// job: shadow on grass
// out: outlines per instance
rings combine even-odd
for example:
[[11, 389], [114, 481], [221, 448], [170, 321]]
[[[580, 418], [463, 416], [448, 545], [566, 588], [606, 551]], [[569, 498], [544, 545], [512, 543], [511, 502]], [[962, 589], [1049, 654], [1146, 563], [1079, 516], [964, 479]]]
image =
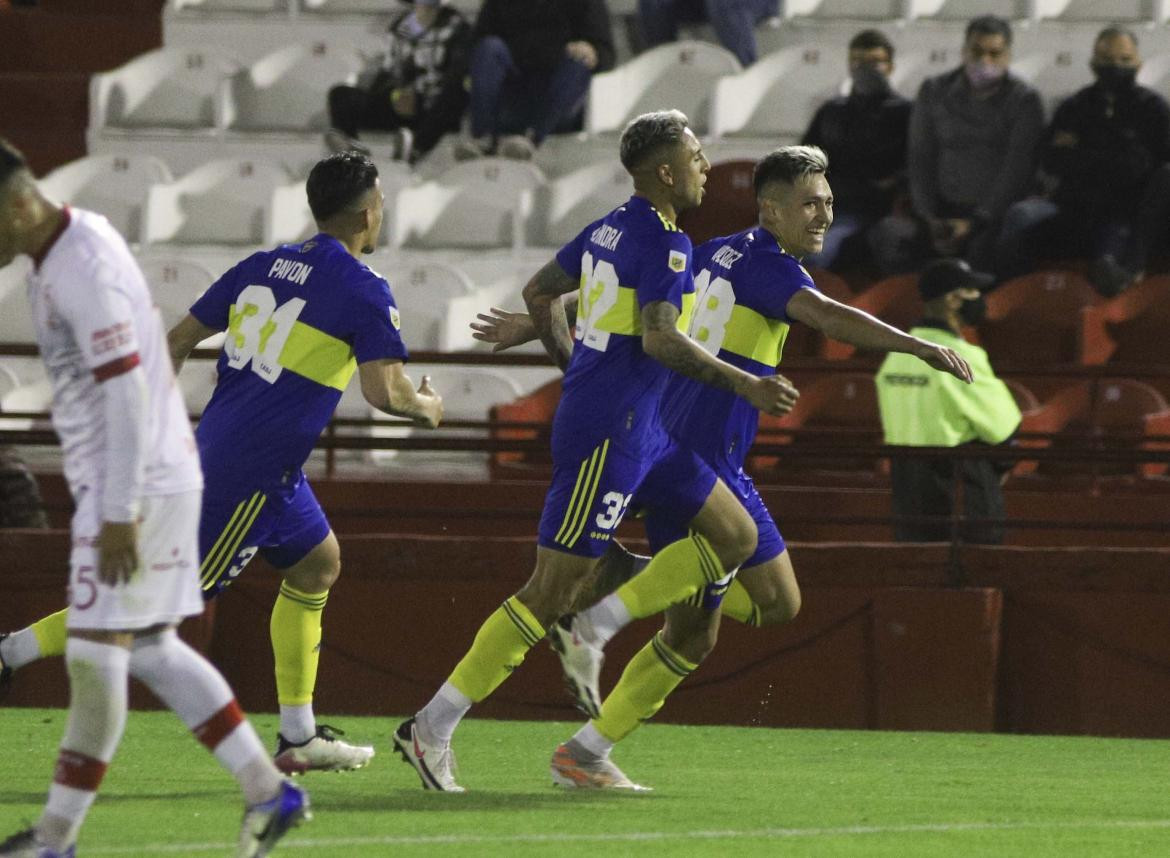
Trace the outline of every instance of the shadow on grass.
[[327, 806], [322, 804], [322, 810], [338, 810], [380, 812], [390, 810], [413, 811], [428, 813], [460, 813], [495, 810], [541, 812], [545, 811], [564, 812], [566, 805], [581, 804], [604, 806], [627, 801], [649, 801], [654, 799], [654, 793], [636, 793], [621, 791], [601, 791], [597, 790], [572, 792], [550, 786], [545, 791], [472, 791], [467, 793], [442, 795], [434, 792], [406, 789], [392, 789], [365, 794], [330, 798]]

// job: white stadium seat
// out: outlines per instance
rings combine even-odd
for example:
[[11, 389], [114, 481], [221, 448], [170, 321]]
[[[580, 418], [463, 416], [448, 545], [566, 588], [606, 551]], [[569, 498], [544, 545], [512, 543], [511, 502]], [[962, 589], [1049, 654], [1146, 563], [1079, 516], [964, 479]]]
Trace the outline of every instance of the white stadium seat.
[[85, 156], [55, 169], [40, 182], [41, 190], [51, 199], [100, 213], [130, 242], [140, 241], [143, 212], [149, 186], [173, 181], [172, 173], [161, 159], [150, 155], [126, 153]]
[[293, 183], [284, 169], [272, 163], [238, 159], [220, 159], [203, 165], [172, 183], [152, 186], [148, 194], [143, 236], [144, 244], [162, 243], [244, 245], [268, 245], [295, 238], [305, 229], [291, 235], [297, 219], [296, 205], [305, 205], [303, 183]]
[[[300, 0], [303, 10], [310, 12], [319, 12], [333, 14], [387, 14], [387, 3], [383, 0]], [[293, 3], [299, 0], [292, 0]]]
[[893, 22], [905, 17], [904, 0], [788, 0], [782, 5], [785, 18], [807, 18], [825, 20], [871, 20]]
[[768, 55], [741, 73], [722, 77], [716, 84], [712, 101], [711, 134], [717, 138], [731, 134], [744, 134], [758, 136], [803, 134], [816, 108], [839, 93], [847, 75], [843, 54], [836, 51], [829, 52], [810, 45], [786, 48]]
[[276, 13], [287, 14], [289, 0], [172, 0], [175, 11], [196, 11], [211, 14], [223, 12]]
[[403, 338], [414, 348], [428, 350], [442, 349], [442, 329], [449, 316], [450, 300], [475, 293], [475, 287], [468, 275], [454, 266], [437, 261], [420, 262], [386, 275], [401, 315]]
[[184, 362], [177, 380], [184, 399], [184, 403], [188, 413], [193, 415], [202, 413], [210, 399], [218, 378], [217, 369], [217, 361], [211, 360], [191, 360]]
[[940, 21], [965, 23], [971, 19], [981, 15], [994, 15], [1010, 20], [1020, 20], [1029, 18], [1031, 13], [1031, 0], [910, 0], [910, 17]]
[[446, 171], [436, 180], [401, 190], [396, 197], [392, 246], [484, 248], [493, 247], [522, 246], [534, 191], [544, 183], [544, 176], [537, 168], [529, 164], [497, 158], [487, 158], [462, 163]]
[[605, 162], [588, 165], [553, 180], [537, 191], [530, 223], [530, 243], [537, 245], [560, 246], [568, 242], [590, 222], [605, 215], [633, 191], [631, 177], [621, 164], [611, 157]]
[[1034, 86], [1040, 93], [1044, 102], [1046, 119], [1050, 119], [1059, 103], [1078, 90], [1093, 82], [1089, 64], [1091, 53], [1091, 40], [1082, 40], [1075, 43], [1068, 43], [1056, 51], [1042, 51], [1012, 60], [1011, 71]]
[[233, 58], [205, 48], [161, 48], [142, 55], [117, 69], [93, 75], [90, 84], [90, 129], [109, 128], [164, 128], [210, 132], [222, 127], [223, 99], [223, 79], [235, 73], [239, 66]]
[[293, 44], [275, 51], [235, 74], [228, 85], [231, 97], [226, 100], [228, 116], [226, 126], [243, 131], [322, 131], [328, 127], [327, 93], [332, 86], [348, 81], [362, 68], [362, 56], [353, 47], [319, 40], [309, 44]]
[[1110, 0], [1106, 3], [1099, 0], [1035, 0], [1037, 17], [1043, 20], [1048, 19], [1064, 22], [1136, 23], [1154, 21], [1158, 4], [1153, 0]]
[[178, 322], [187, 314], [190, 307], [216, 279], [216, 275], [201, 264], [192, 260], [169, 256], [153, 256], [139, 260], [141, 270], [168, 329]]
[[592, 76], [585, 126], [590, 133], [619, 132], [629, 119], [642, 113], [667, 107], [676, 108], [687, 114], [693, 129], [700, 133], [707, 131], [709, 107], [712, 89], [719, 78], [741, 71], [741, 67], [733, 54], [719, 46], [702, 42], [684, 41], [657, 46], [609, 72]]

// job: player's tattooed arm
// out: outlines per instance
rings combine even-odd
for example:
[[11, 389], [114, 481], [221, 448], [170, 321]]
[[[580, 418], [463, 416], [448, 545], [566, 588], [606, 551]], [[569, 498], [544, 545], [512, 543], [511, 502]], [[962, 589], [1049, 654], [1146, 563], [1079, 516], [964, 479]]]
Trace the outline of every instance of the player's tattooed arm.
[[763, 412], [778, 416], [788, 413], [795, 404], [798, 393], [789, 381], [778, 376], [761, 378], [740, 369], [710, 354], [678, 329], [679, 309], [665, 300], [648, 303], [642, 310], [643, 346], [646, 353], [672, 370], [710, 385], [739, 395]]
[[571, 278], [554, 259], [540, 269], [525, 287], [523, 295], [533, 326], [545, 349], [562, 370], [567, 367], [573, 346], [573, 341], [565, 306], [560, 297], [577, 289], [577, 281]]
[[200, 342], [218, 332], [217, 329], [206, 326], [192, 315], [188, 314], [167, 333], [168, 348], [176, 376], [179, 373], [186, 359]]

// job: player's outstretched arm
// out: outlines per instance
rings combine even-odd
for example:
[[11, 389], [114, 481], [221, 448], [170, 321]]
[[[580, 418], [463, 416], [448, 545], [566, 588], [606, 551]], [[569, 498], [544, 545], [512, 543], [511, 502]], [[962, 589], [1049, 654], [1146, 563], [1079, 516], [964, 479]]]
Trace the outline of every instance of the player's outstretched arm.
[[762, 412], [777, 416], [784, 415], [792, 409], [799, 394], [789, 381], [780, 376], [758, 377], [742, 370], [710, 354], [678, 329], [679, 309], [667, 301], [654, 301], [642, 308], [643, 348], [646, 353], [672, 370], [718, 388], [730, 391], [742, 397]]
[[817, 291], [806, 288], [798, 291], [788, 302], [786, 311], [789, 316], [823, 333], [830, 338], [853, 345], [860, 349], [887, 352], [902, 352], [915, 355], [937, 370], [946, 372], [968, 383], [972, 381], [972, 371], [966, 361], [952, 349], [922, 340], [893, 327], [865, 312], [840, 303]]
[[218, 330], [205, 325], [189, 313], [167, 333], [168, 348], [171, 358], [175, 374], [179, 373], [184, 362], [199, 342], [219, 332]]
[[[488, 313], [479, 313], [476, 320], [469, 324], [474, 339], [493, 344], [493, 352], [500, 352], [538, 339], [538, 334], [528, 313], [513, 312], [492, 306]], [[575, 324], [578, 293], [571, 293], [562, 297], [568, 324], [571, 329]]]
[[548, 353], [563, 370], [567, 366], [572, 352], [573, 342], [565, 306], [560, 297], [573, 291], [578, 287], [577, 281], [570, 277], [554, 259], [540, 269], [524, 288], [523, 295], [534, 328]]
[[405, 373], [402, 360], [381, 359], [361, 363], [358, 367], [360, 385], [364, 397], [368, 403], [379, 410], [392, 415], [409, 418], [417, 425], [428, 428], [437, 428], [443, 417], [442, 397], [430, 387], [430, 378], [425, 376], [416, 391], [410, 378]]

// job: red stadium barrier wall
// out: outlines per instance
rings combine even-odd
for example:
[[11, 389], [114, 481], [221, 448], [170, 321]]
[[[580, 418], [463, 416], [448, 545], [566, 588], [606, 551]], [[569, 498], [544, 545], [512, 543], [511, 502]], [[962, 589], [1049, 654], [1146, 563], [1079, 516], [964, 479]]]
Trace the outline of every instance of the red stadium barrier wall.
[[[793, 556], [805, 595], [801, 616], [784, 628], [751, 629], [726, 621], [719, 645], [700, 671], [682, 685], [659, 716], [663, 721], [773, 726], [1038, 732], [1170, 737], [1170, 642], [1166, 617], [1170, 615], [1170, 549], [1064, 549], [969, 547], [954, 552], [942, 545], [794, 545]], [[419, 707], [446, 676], [488, 612], [527, 578], [535, 554], [531, 540], [504, 538], [470, 540], [430, 536], [343, 536], [344, 572], [329, 602], [317, 700], [322, 712], [400, 715]], [[276, 706], [267, 620], [278, 581], [274, 572], [258, 561], [216, 605], [216, 614], [188, 631], [199, 642], [214, 624], [207, 651], [229, 677], [247, 709], [270, 712]], [[0, 532], [0, 567], [8, 571], [0, 628], [14, 628], [60, 606], [68, 547], [64, 532]], [[541, 645], [476, 715], [501, 718], [577, 718], [561, 692], [558, 661]], [[65, 687], [60, 663], [44, 663], [21, 673], [9, 702], [19, 705], [63, 705]], [[627, 629], [612, 643], [602, 683], [610, 688], [625, 662], [657, 628], [644, 620]]]

